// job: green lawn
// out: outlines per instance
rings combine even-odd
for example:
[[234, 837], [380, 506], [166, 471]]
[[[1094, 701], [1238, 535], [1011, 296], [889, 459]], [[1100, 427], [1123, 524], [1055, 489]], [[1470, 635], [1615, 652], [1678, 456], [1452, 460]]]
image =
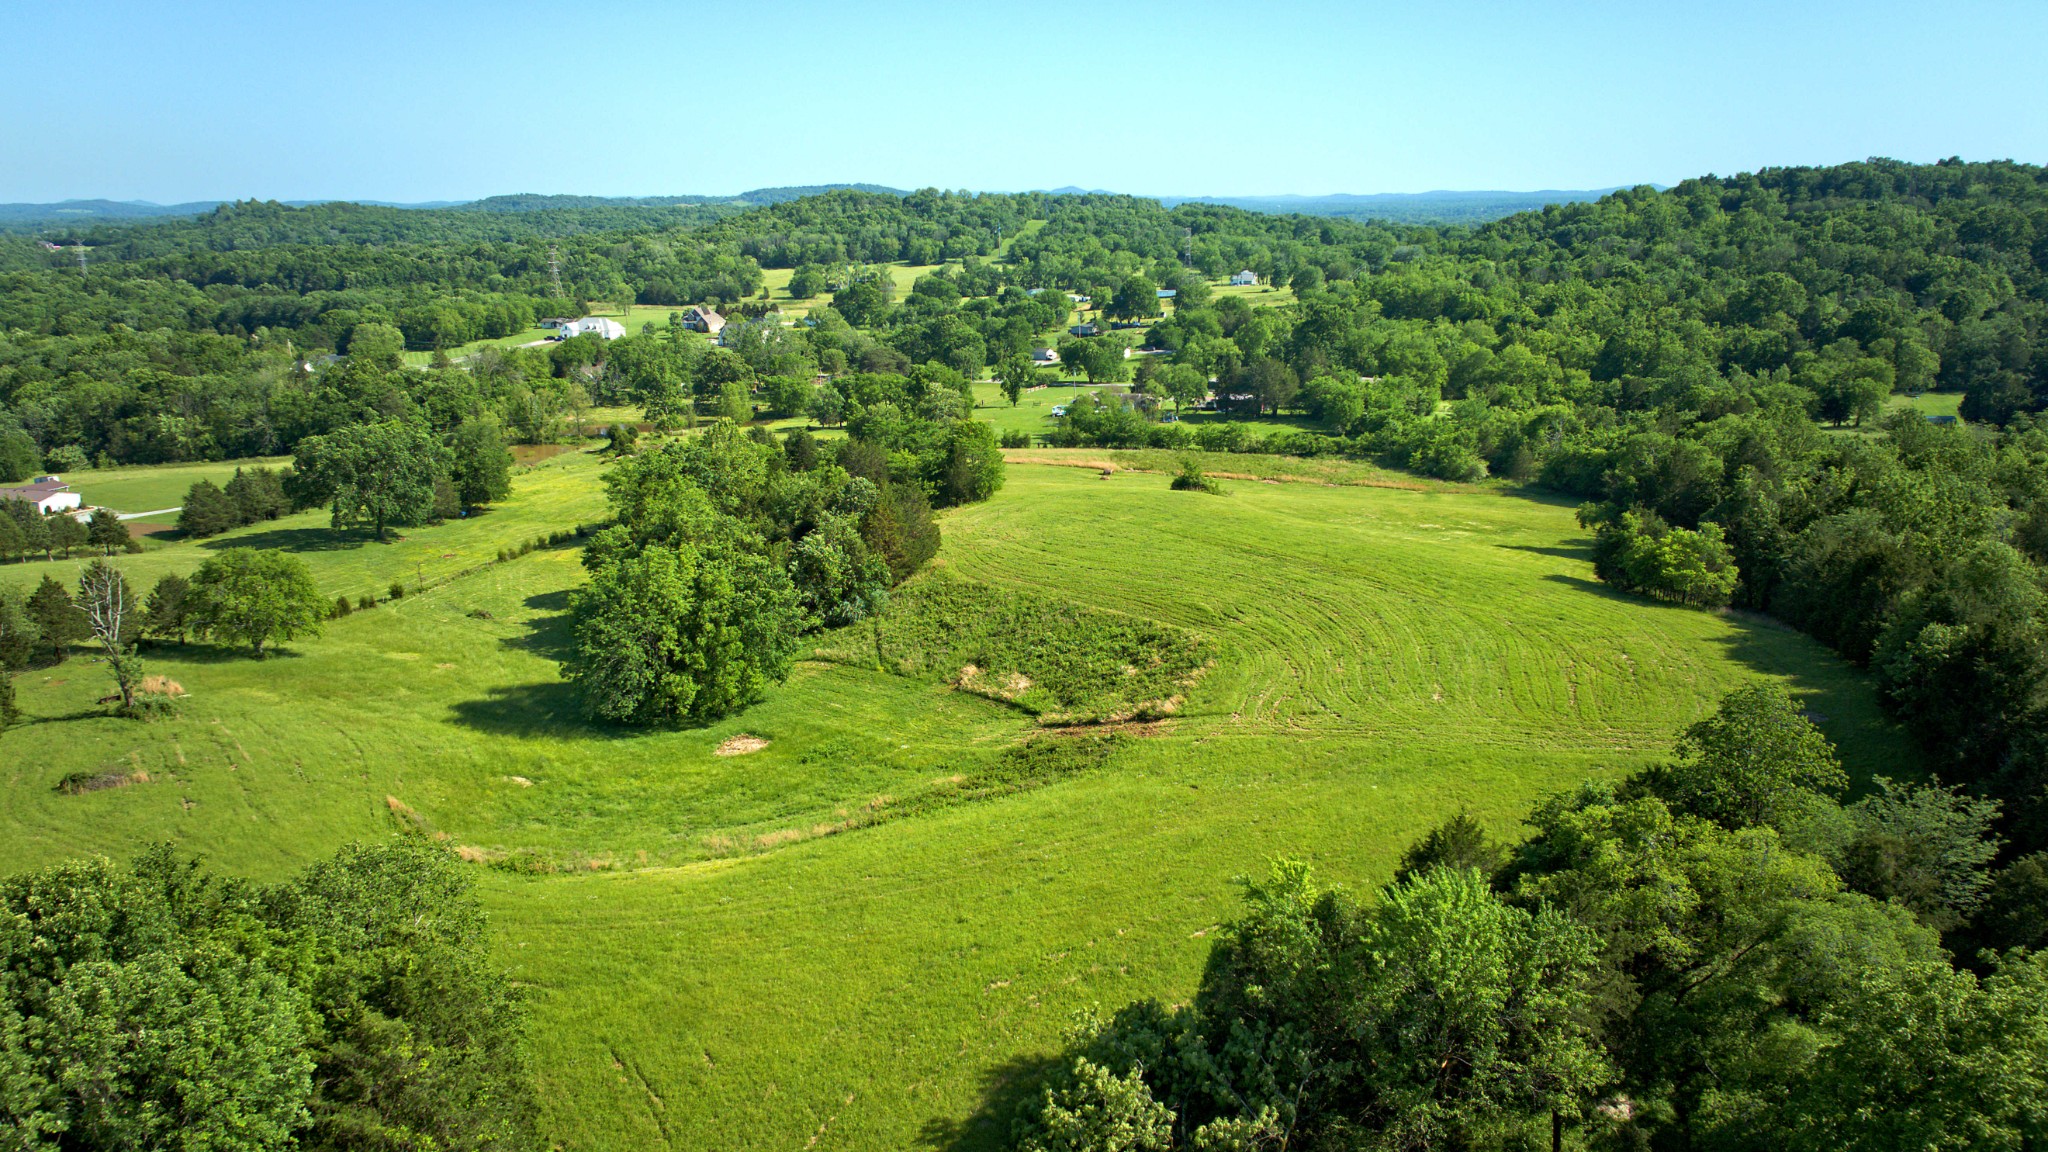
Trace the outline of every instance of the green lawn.
[[261, 465], [279, 467], [289, 462], [287, 457], [235, 461], [145, 466], [128, 466], [71, 473], [63, 477], [88, 505], [110, 507], [121, 513], [137, 513], [179, 507], [191, 485], [206, 479], [224, 486], [238, 468]]
[[1959, 406], [1964, 397], [1960, 392], [1928, 392], [1913, 396], [1895, 394], [1888, 398], [1887, 409], [1911, 409], [1925, 416], [1945, 415], [1950, 416], [1959, 416]]
[[[418, 528], [392, 529], [386, 542], [373, 541], [366, 530], [333, 530], [326, 510], [308, 511], [199, 540], [179, 541], [114, 560], [142, 594], [166, 572], [188, 573], [220, 549], [243, 546], [285, 549], [306, 559], [320, 588], [330, 595], [384, 595], [389, 582], [402, 579], [410, 588], [423, 578], [430, 583], [494, 559], [497, 552], [536, 537], [603, 517], [603, 498], [594, 480], [603, 457], [577, 448], [536, 465], [514, 468], [512, 497], [471, 517]], [[33, 586], [46, 572], [69, 585], [86, 558], [81, 554], [73, 559], [0, 564], [0, 588]], [[194, 478], [208, 470], [232, 472], [232, 465], [195, 465], [163, 470]], [[170, 486], [175, 481], [164, 479], [151, 482]]]
[[[1225, 496], [1169, 492], [1163, 473], [1052, 465], [1147, 454], [1036, 451], [990, 502], [946, 513], [940, 565], [951, 575], [1178, 626], [1212, 639], [1219, 659], [1172, 720], [1132, 730], [1104, 765], [1041, 787], [968, 804], [930, 801], [1034, 731], [1032, 718], [998, 702], [861, 666], [806, 661], [764, 704], [707, 730], [632, 732], [585, 725], [557, 671], [567, 593], [583, 576], [573, 549], [542, 550], [347, 618], [261, 664], [197, 647], [150, 656], [193, 693], [180, 719], [147, 726], [100, 716], [106, 674], [86, 659], [20, 678], [29, 724], [0, 734], [0, 869], [172, 838], [230, 870], [266, 877], [402, 821], [434, 830], [475, 857], [529, 859], [557, 870], [542, 876], [479, 868], [503, 960], [532, 995], [535, 1064], [548, 1140], [563, 1149], [988, 1146], [1008, 1128], [1010, 1102], [1077, 1008], [1150, 994], [1184, 999], [1236, 894], [1231, 879], [1285, 852], [1352, 886], [1383, 881], [1406, 842], [1460, 807], [1507, 831], [1540, 792], [1647, 763], [1731, 688], [1759, 676], [1786, 681], [1806, 698], [1857, 774], [1913, 772], [1863, 677], [1800, 635], [1761, 619], [1677, 609], [1615, 594], [1596, 583], [1570, 504], [1428, 483], [1376, 488], [1366, 466], [1230, 457], [1245, 473], [1306, 482], [1227, 481]], [[587, 520], [596, 497], [594, 457], [566, 456], [522, 476], [519, 495], [493, 516]], [[400, 545], [308, 554], [326, 585], [404, 568]], [[73, 771], [145, 773], [149, 781], [73, 797], [52, 786]], [[758, 752], [718, 756], [721, 743], [745, 733], [768, 741]], [[414, 534], [482, 532], [491, 517]]]

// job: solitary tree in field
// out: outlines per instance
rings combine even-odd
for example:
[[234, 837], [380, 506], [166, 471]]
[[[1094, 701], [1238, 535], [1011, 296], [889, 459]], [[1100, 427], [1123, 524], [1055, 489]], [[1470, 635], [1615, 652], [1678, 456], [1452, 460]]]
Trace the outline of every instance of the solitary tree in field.
[[227, 550], [203, 563], [192, 579], [190, 620], [194, 631], [203, 636], [217, 636], [248, 644], [256, 658], [263, 658], [265, 645], [303, 635], [317, 635], [327, 607], [302, 559], [277, 551], [238, 548]]
[[660, 545], [601, 566], [586, 586], [572, 597], [577, 646], [563, 671], [580, 689], [593, 717], [636, 724], [704, 723], [732, 713], [755, 701], [788, 673], [804, 614], [787, 574], [764, 558], [730, 550]]
[[115, 679], [123, 714], [133, 713], [136, 688], [141, 679], [141, 660], [135, 653], [134, 640], [140, 625], [140, 605], [122, 573], [102, 560], [94, 560], [82, 573], [79, 581], [77, 607], [83, 613], [93, 638], [101, 646], [109, 671]]
[[1005, 397], [1014, 407], [1019, 403], [1022, 391], [1036, 382], [1036, 367], [1029, 356], [1019, 353], [1006, 358], [997, 367], [995, 373]]

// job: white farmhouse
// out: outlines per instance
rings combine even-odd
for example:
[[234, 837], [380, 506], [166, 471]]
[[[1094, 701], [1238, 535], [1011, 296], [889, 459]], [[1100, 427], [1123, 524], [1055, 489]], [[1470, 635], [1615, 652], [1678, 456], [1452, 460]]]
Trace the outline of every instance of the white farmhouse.
[[82, 495], [73, 491], [56, 475], [46, 475], [20, 486], [0, 487], [0, 498], [24, 501], [34, 506], [38, 512], [46, 514], [58, 511], [78, 512], [82, 507]]
[[588, 317], [579, 319], [562, 321], [558, 326], [559, 339], [567, 339], [581, 335], [594, 335], [607, 341], [622, 338], [626, 333], [624, 327], [618, 322], [608, 318], [598, 317]]
[[1257, 273], [1246, 268], [1232, 275], [1229, 282], [1233, 286], [1241, 286], [1256, 285], [1258, 281]]

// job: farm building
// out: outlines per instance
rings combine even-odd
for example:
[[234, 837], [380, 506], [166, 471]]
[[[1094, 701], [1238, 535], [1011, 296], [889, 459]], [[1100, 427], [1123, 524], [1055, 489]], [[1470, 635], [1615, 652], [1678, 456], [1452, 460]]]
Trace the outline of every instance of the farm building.
[[1087, 322], [1072, 326], [1069, 330], [1072, 335], [1079, 337], [1091, 337], [1097, 335], [1100, 329], [1094, 322]]
[[1156, 289], [1156, 297], [1159, 299], [1173, 299], [1177, 297], [1177, 290], [1169, 288]]
[[1255, 285], [1258, 281], [1257, 273], [1247, 269], [1234, 274], [1230, 277], [1230, 285], [1235, 286]]
[[581, 335], [594, 335], [605, 340], [616, 340], [626, 335], [624, 327], [615, 320], [599, 317], [587, 317], [581, 319], [564, 321], [557, 327], [558, 339], [567, 339]]
[[694, 331], [716, 334], [722, 331], [726, 324], [725, 318], [715, 311], [701, 306], [693, 306], [682, 313], [682, 325]]
[[1058, 355], [1055, 349], [1047, 347], [1043, 347], [1032, 350], [1031, 359], [1034, 365], [1044, 366], [1058, 363]]
[[18, 500], [32, 504], [38, 512], [77, 511], [82, 507], [82, 497], [55, 475], [47, 475], [20, 486], [0, 487], [0, 499]]

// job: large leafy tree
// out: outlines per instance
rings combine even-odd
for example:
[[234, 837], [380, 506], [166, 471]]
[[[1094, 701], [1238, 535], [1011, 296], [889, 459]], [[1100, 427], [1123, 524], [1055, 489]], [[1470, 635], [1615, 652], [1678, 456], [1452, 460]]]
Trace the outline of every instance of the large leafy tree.
[[256, 658], [263, 658], [267, 646], [304, 635], [317, 635], [327, 606], [303, 560], [280, 551], [230, 548], [204, 562], [191, 578], [187, 614], [193, 631], [203, 637], [212, 636], [247, 644]]
[[804, 615], [788, 576], [764, 557], [722, 544], [702, 546], [682, 541], [656, 544], [600, 564], [588, 584], [571, 598], [577, 646], [563, 672], [578, 686], [593, 717], [633, 724], [706, 723], [750, 705], [788, 673]]
[[434, 517], [436, 479], [446, 471], [443, 449], [425, 428], [404, 420], [390, 420], [379, 423], [355, 425], [303, 441], [296, 452], [294, 479], [301, 504], [330, 504], [334, 526], [367, 525], [382, 539], [389, 525], [423, 524]]
[[450, 437], [448, 448], [449, 480], [464, 509], [472, 509], [500, 501], [511, 493], [510, 472], [512, 458], [500, 430], [493, 422], [472, 419], [460, 425]]
[[1687, 728], [1677, 743], [1678, 759], [1643, 776], [1644, 786], [1669, 802], [1674, 810], [1732, 828], [1783, 826], [1810, 813], [1816, 800], [1840, 795], [1848, 782], [1831, 745], [1781, 686], [1762, 681], [1727, 695], [1714, 715]]

